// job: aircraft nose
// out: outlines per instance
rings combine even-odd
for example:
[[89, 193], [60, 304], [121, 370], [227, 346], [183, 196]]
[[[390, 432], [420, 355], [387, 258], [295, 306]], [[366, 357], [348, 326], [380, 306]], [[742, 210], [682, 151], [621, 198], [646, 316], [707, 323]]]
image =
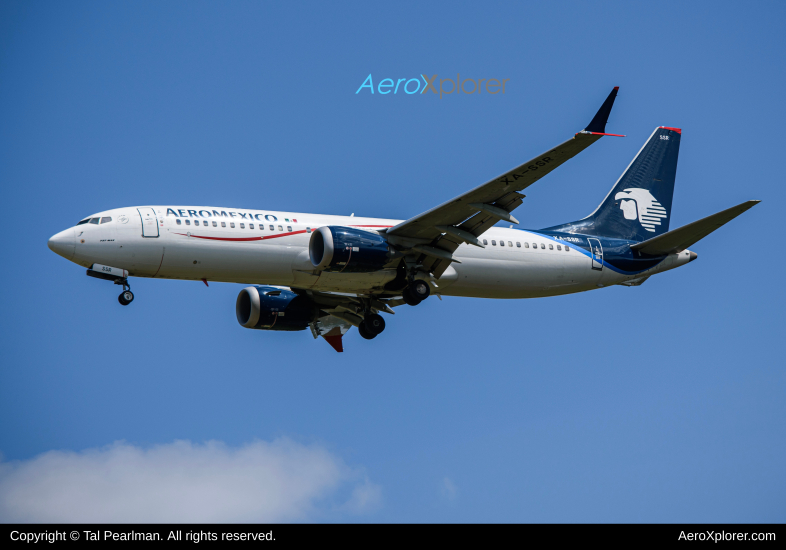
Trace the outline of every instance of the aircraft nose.
[[75, 250], [75, 240], [74, 229], [72, 228], [60, 232], [51, 237], [48, 241], [48, 247], [57, 254], [69, 260], [73, 258]]

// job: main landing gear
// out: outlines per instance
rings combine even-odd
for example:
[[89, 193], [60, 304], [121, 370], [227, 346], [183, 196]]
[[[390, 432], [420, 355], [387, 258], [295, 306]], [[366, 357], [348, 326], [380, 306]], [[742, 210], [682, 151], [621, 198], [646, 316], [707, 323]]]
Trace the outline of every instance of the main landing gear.
[[385, 330], [385, 322], [381, 315], [373, 313], [366, 314], [363, 322], [358, 327], [358, 331], [363, 338], [369, 340], [374, 338], [379, 334]]
[[130, 304], [134, 299], [134, 295], [131, 291], [127, 279], [122, 279], [114, 282], [117, 284], [122, 284], [124, 289], [122, 293], [118, 296], [118, 300], [121, 305], [126, 306]]
[[414, 280], [409, 285], [402, 293], [402, 297], [407, 304], [411, 306], [416, 306], [430, 295], [430, 287], [424, 280]]

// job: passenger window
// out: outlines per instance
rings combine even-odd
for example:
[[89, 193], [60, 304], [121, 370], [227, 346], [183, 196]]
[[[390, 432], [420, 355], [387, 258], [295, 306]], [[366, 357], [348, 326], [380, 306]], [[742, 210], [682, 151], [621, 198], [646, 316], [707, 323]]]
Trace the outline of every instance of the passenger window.
[[488, 241], [485, 239], [483, 239], [483, 243], [484, 245], [488, 245]]
[[529, 243], [525, 242], [524, 245], [525, 248], [529, 248]]
[[545, 244], [543, 243], [541, 243], [540, 247], [542, 248], [540, 249], [545, 249]]
[[521, 248], [521, 244], [522, 243], [518, 242], [516, 244], [518, 248]]
[[292, 232], [292, 228], [291, 226], [287, 226], [287, 230], [288, 232]]
[[283, 228], [280, 224], [278, 227], [279, 232], [280, 231], [283, 232]]
[[240, 223], [239, 225], [241, 229], [244, 229], [245, 228], [245, 224], [244, 223]]
[[99, 222], [99, 218], [91, 218], [89, 222], [91, 224], [98, 224]]
[[561, 245], [558, 244], [557, 246], [557, 250], [561, 250]]
[[311, 228], [309, 227], [307, 227], [307, 233], [311, 233]]
[[270, 231], [274, 231], [274, 227], [273, 225], [269, 225], [269, 229]]
[[217, 227], [217, 222], [215, 221], [212, 222], [213, 227]]
[[565, 251], [569, 251], [570, 250], [568, 246], [565, 246]]
[[234, 222], [230, 222], [230, 228], [235, 228], [235, 226]]
[[89, 222], [90, 220], [89, 218], [87, 219], [82, 220], [76, 224], [77, 226], [85, 224]]
[[226, 222], [222, 221], [221, 223], [221, 227], [225, 228], [226, 226]]
[[501, 240], [500, 242], [500, 246], [504, 246], [503, 247], [505, 246], [505, 242]]
[[551, 250], [555, 249], [554, 248], [553, 244], [549, 244], [549, 249]]
[[100, 223], [102, 224], [107, 223], [112, 221], [112, 218], [110, 217], [102, 217]]
[[190, 220], [186, 219], [188, 220], [185, 220], [185, 224], [187, 225], [191, 225]]
[[249, 223], [249, 228], [252, 229], [254, 229], [254, 225], [252, 222], [250, 225]]
[[176, 223], [177, 225], [181, 225], [182, 223], [180, 219], [176, 219]]
[[513, 246], [511, 241], [508, 241], [508, 246], [511, 247]]
[[493, 240], [491, 242], [493, 246], [496, 246], [496, 242], [497, 241]]

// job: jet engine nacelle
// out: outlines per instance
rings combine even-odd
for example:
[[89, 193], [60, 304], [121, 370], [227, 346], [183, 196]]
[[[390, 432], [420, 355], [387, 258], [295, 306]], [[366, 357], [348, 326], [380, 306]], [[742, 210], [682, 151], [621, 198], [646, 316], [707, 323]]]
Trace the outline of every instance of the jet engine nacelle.
[[314, 231], [311, 235], [309, 246], [309, 255], [312, 265], [318, 270], [330, 272], [361, 273], [367, 273], [379, 270], [397, 255], [396, 251], [392, 249], [385, 238], [378, 234], [350, 227], [334, 226], [324, 226]]
[[296, 331], [306, 329], [319, 313], [317, 306], [308, 296], [302, 296], [288, 290], [267, 286], [251, 286], [245, 288], [239, 293], [236, 303], [236, 315], [239, 323], [246, 328], [266, 330]]

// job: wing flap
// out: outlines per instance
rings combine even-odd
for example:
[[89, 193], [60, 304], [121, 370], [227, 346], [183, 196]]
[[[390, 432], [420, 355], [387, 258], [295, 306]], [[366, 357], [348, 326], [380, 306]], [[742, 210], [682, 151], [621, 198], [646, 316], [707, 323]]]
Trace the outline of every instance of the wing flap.
[[702, 239], [722, 226], [762, 201], [751, 200], [676, 229], [640, 243], [631, 246], [631, 249], [649, 255], [657, 256], [680, 252]]

